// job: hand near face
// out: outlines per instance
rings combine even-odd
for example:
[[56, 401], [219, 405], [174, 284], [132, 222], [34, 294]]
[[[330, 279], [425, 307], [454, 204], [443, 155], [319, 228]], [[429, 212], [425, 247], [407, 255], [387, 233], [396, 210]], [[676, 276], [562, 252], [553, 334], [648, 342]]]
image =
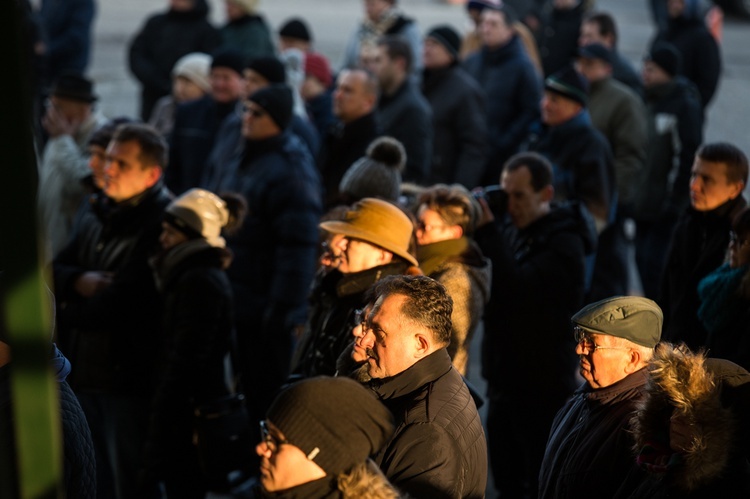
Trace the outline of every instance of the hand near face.
[[114, 275], [112, 272], [96, 271], [90, 271], [82, 274], [74, 283], [74, 288], [82, 297], [89, 298], [106, 288], [112, 283]]
[[46, 109], [46, 113], [42, 119], [42, 125], [51, 138], [54, 138], [65, 135], [73, 135], [78, 127], [80, 123], [69, 120], [53, 106], [49, 105]]

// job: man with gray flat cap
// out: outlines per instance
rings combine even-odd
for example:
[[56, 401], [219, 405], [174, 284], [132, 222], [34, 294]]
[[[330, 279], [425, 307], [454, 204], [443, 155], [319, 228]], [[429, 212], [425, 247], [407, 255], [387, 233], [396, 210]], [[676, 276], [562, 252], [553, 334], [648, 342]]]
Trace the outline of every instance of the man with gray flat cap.
[[580, 360], [579, 372], [586, 381], [558, 413], [552, 426], [539, 477], [539, 498], [615, 497], [619, 494], [629, 495], [631, 484], [636, 487], [638, 474], [632, 454], [633, 440], [628, 426], [637, 404], [643, 398], [648, 376], [647, 365], [661, 336], [663, 317], [662, 311], [655, 302], [642, 297], [620, 296], [605, 299], [586, 306], [572, 317], [576, 342], [575, 350]]

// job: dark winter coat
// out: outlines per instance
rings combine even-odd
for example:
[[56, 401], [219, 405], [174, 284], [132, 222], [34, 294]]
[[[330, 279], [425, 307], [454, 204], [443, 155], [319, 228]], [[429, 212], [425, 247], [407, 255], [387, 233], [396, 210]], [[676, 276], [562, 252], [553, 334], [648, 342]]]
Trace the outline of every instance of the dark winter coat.
[[640, 76], [636, 71], [631, 63], [616, 49], [611, 49], [612, 61], [612, 77], [631, 88], [634, 92], [640, 96], [644, 95], [644, 90], [643, 83]]
[[645, 167], [640, 177], [634, 200], [634, 215], [637, 220], [654, 221], [663, 216], [677, 217], [689, 204], [689, 181], [696, 150], [702, 141], [702, 115], [699, 95], [692, 84], [683, 78], [679, 77], [666, 84], [648, 88], [645, 93], [648, 117], [647, 130], [649, 139]]
[[681, 64], [680, 73], [695, 84], [701, 97], [702, 108], [705, 109], [712, 99], [717, 89], [722, 67], [720, 49], [712, 34], [706, 28], [704, 20], [696, 8], [695, 14], [687, 17], [670, 18], [667, 30], [658, 34], [654, 43], [663, 42], [671, 43], [681, 55]]
[[[157, 293], [147, 259], [156, 250], [161, 229], [162, 214], [171, 197], [160, 182], [141, 194], [119, 204], [114, 204], [102, 195], [93, 198], [92, 211], [82, 218], [68, 246], [60, 252], [53, 262], [57, 306], [58, 332], [61, 348], [74, 366], [68, 380], [76, 391], [120, 393], [148, 395], [153, 388], [155, 369], [160, 343], [161, 310]], [[86, 271], [114, 272], [113, 283], [89, 298], [81, 297], [74, 289], [75, 280]]]
[[376, 115], [380, 129], [384, 135], [392, 136], [402, 143], [406, 152], [406, 166], [402, 176], [404, 181], [427, 185], [430, 174], [431, 157], [433, 146], [433, 135], [431, 110], [429, 104], [417, 87], [411, 80], [407, 79], [391, 96], [381, 95], [378, 104]]
[[51, 84], [63, 70], [72, 70], [84, 74], [89, 63], [91, 48], [91, 30], [96, 11], [96, 6], [94, 0], [42, 0], [39, 15], [45, 47], [45, 60], [47, 68], [47, 76]]
[[171, 93], [172, 84], [171, 73], [174, 65], [180, 57], [193, 52], [211, 53], [219, 46], [221, 39], [219, 33], [208, 21], [208, 3], [204, 0], [195, 0], [193, 10], [185, 12], [170, 11], [150, 16], [143, 27], [133, 39], [129, 48], [129, 68], [142, 85], [141, 98], [141, 118], [146, 122], [149, 118], [154, 105], [158, 99]]
[[[632, 421], [632, 429], [635, 439], [635, 451], [639, 452], [638, 459], [651, 473], [632, 494], [632, 498], [666, 498], [670, 497], [711, 499], [716, 498], [737, 499], [750, 497], [750, 433], [746, 423], [750, 414], [750, 374], [739, 366], [723, 359], [708, 359], [668, 344], [662, 344], [657, 349], [656, 354], [650, 365], [651, 378], [646, 389], [646, 395]], [[694, 433], [692, 446], [683, 454], [677, 454], [669, 448], [669, 416], [677, 410], [684, 415]], [[655, 465], [655, 457], [664, 456], [667, 466]]]
[[[584, 260], [586, 255], [592, 253], [596, 245], [596, 235], [590, 215], [578, 203], [554, 208], [551, 212], [519, 230], [509, 222], [503, 225], [488, 224], [477, 231], [475, 237], [486, 256], [493, 260], [492, 294], [485, 313], [485, 333], [483, 339], [483, 375], [493, 389], [515, 399], [530, 399], [540, 404], [548, 404], [549, 397], [555, 399], [558, 408], [576, 387], [574, 346], [570, 317], [584, 305]], [[529, 359], [511, 353], [528, 349], [529, 338], [534, 338], [534, 357], [545, 369], [529, 372], [520, 378], [516, 374], [524, 370]]]
[[477, 80], [486, 97], [487, 140], [489, 145], [484, 182], [494, 184], [498, 182], [501, 167], [510, 156], [518, 151], [519, 146], [529, 133], [532, 124], [539, 119], [542, 90], [541, 81], [518, 36], [514, 36], [509, 43], [502, 47], [494, 50], [484, 47], [477, 53], [468, 58], [464, 64], [467, 72]]
[[305, 106], [309, 119], [311, 125], [313, 125], [320, 143], [329, 129], [337, 123], [337, 119], [333, 113], [333, 97], [332, 90], [328, 89], [317, 96], [310, 99], [305, 102]]
[[433, 141], [432, 160], [428, 185], [439, 183], [449, 184], [458, 183], [470, 189], [481, 185], [486, 159], [487, 135], [487, 126], [485, 114], [485, 98], [484, 93], [475, 80], [456, 64], [445, 68], [423, 71], [422, 91], [432, 110]]
[[450, 357], [445, 349], [440, 349], [393, 377], [368, 382], [371, 388], [394, 415], [396, 430], [392, 438], [375, 458], [388, 480], [405, 493], [415, 497], [446, 498], [484, 498], [487, 478], [487, 451], [484, 431], [474, 402], [460, 374], [452, 367]]
[[562, 9], [554, 8], [552, 2], [548, 2], [543, 12], [541, 20], [542, 24], [536, 36], [545, 77], [549, 76], [572, 63], [578, 56], [578, 40], [580, 33], [580, 28], [584, 12], [584, 2], [580, 1], [577, 6], [571, 9], [567, 8]]
[[236, 112], [237, 102], [223, 103], [216, 102], [211, 95], [207, 95], [200, 99], [179, 105], [176, 110], [173, 129], [169, 142], [169, 165], [165, 172], [165, 182], [172, 192], [178, 195], [194, 187], [198, 187], [204, 174], [211, 153], [217, 138], [217, 134], [224, 122], [230, 120]]
[[400, 261], [350, 274], [343, 274], [337, 270], [330, 271], [312, 291], [310, 301], [310, 312], [304, 336], [300, 342], [297, 365], [293, 370], [293, 374], [306, 377], [321, 375], [334, 375], [336, 371], [336, 362], [340, 355], [353, 340], [352, 331], [355, 311], [364, 307], [366, 303], [364, 297], [367, 290], [379, 280], [388, 276], [404, 274], [408, 267], [408, 263]]
[[220, 29], [220, 32], [223, 48], [230, 48], [239, 51], [247, 62], [253, 59], [261, 57], [273, 57], [275, 54], [275, 48], [272, 40], [272, 36], [268, 25], [263, 17], [259, 15], [254, 14], [242, 16], [241, 18], [230, 21]]
[[683, 341], [694, 350], [706, 345], [707, 333], [697, 316], [700, 301], [697, 288], [700, 280], [722, 264], [724, 260], [729, 241], [729, 233], [734, 216], [747, 204], [741, 195], [708, 212], [700, 212], [689, 206], [683, 213], [674, 232], [662, 281], [661, 296], [658, 302], [664, 313], [664, 327], [661, 339], [675, 343]]
[[317, 163], [323, 179], [325, 206], [331, 207], [339, 203], [339, 184], [344, 174], [353, 163], [364, 156], [367, 148], [372, 141], [380, 135], [374, 112], [363, 116], [347, 124], [339, 123], [330, 128], [324, 137], [321, 152]]
[[613, 498], [619, 489], [624, 494], [622, 485], [628, 478], [636, 465], [631, 451], [634, 441], [629, 429], [629, 421], [643, 396], [649, 375], [646, 367], [605, 388], [594, 390], [586, 383], [581, 386], [555, 417], [550, 434], [539, 477], [539, 499], [594, 498]]

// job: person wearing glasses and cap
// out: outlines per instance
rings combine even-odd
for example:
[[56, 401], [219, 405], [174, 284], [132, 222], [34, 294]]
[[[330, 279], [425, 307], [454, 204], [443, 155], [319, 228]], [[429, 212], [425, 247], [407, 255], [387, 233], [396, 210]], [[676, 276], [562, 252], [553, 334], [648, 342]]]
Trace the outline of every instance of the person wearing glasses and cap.
[[635, 479], [639, 475], [632, 472], [635, 465], [632, 455], [634, 442], [628, 426], [638, 403], [644, 396], [648, 375], [647, 366], [660, 339], [663, 320], [662, 310], [654, 302], [643, 297], [621, 296], [602, 300], [586, 306], [572, 317], [576, 342], [575, 351], [579, 358], [579, 372], [585, 381], [558, 413], [553, 422], [539, 477], [539, 498], [615, 497], [616, 492], [628, 493], [629, 479]]
[[369, 457], [384, 446], [394, 431], [393, 419], [388, 409], [361, 385], [352, 379], [341, 377], [334, 378], [322, 376], [301, 381], [288, 386], [278, 395], [269, 409], [265, 419], [260, 422], [261, 441], [255, 448], [261, 459], [259, 484], [247, 483], [248, 492], [235, 494], [235, 497], [313, 498], [350, 498], [387, 499], [400, 497], [399, 493], [388, 481]]

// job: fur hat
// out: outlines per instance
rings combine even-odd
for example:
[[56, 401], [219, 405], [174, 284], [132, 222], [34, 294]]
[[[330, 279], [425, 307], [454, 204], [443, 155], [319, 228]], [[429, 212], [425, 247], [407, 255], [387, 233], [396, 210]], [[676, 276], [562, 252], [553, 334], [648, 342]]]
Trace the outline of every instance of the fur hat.
[[320, 376], [293, 383], [283, 390], [272, 403], [267, 413], [267, 420], [279, 429], [288, 442], [302, 450], [308, 458], [319, 466], [331, 477], [349, 471], [357, 464], [364, 463], [368, 457], [378, 452], [389, 440], [394, 430], [391, 412], [369, 391], [355, 380], [345, 377], [328, 377]]
[[241, 8], [245, 13], [249, 14], [253, 14], [257, 11], [259, 0], [229, 0], [234, 4]]
[[172, 71], [172, 77], [181, 76], [191, 81], [203, 90], [207, 92], [211, 91], [210, 76], [210, 70], [212, 62], [212, 58], [207, 54], [198, 52], [194, 52], [181, 57], [175, 64]]
[[346, 213], [344, 220], [334, 220], [323, 222], [319, 225], [322, 229], [335, 234], [340, 234], [365, 241], [391, 252], [418, 267], [418, 262], [409, 251], [410, 244], [414, 230], [413, 224], [409, 217], [396, 206], [389, 202], [373, 198], [366, 198], [354, 204], [353, 208]]
[[286, 129], [292, 119], [293, 107], [293, 97], [291, 89], [287, 85], [276, 83], [258, 90], [250, 96], [248, 100], [256, 103], [268, 113], [271, 118], [281, 130]]
[[211, 65], [211, 69], [218, 67], [223, 67], [231, 69], [240, 75], [242, 75], [245, 64], [244, 56], [238, 50], [231, 48], [224, 48], [226, 49], [221, 49], [213, 53]]
[[646, 298], [634, 296], [620, 296], [609, 298], [587, 305], [574, 315], [571, 320], [576, 325], [592, 333], [619, 337], [640, 345], [653, 348], [660, 341], [663, 321], [663, 313], [659, 306], [653, 301]]
[[279, 30], [279, 37], [290, 38], [311, 42], [312, 38], [310, 31], [306, 23], [301, 18], [293, 18], [284, 23]]
[[270, 83], [286, 83], [286, 72], [283, 63], [278, 58], [271, 56], [257, 57], [248, 62], [247, 69], [253, 70], [264, 78]]
[[458, 59], [459, 53], [461, 46], [461, 37], [455, 29], [447, 25], [442, 25], [433, 28], [427, 33], [426, 37], [431, 38], [440, 43], [451, 55], [454, 59]]
[[316, 77], [327, 89], [332, 83], [332, 75], [329, 61], [322, 55], [317, 53], [309, 52], [305, 54], [304, 68], [306, 75], [310, 75]]
[[53, 84], [50, 93], [51, 96], [88, 103], [94, 103], [98, 98], [93, 92], [93, 82], [79, 73], [72, 71], [65, 71], [59, 75]]
[[367, 197], [376, 197], [395, 202], [398, 198], [401, 186], [401, 173], [406, 161], [406, 155], [403, 145], [397, 140], [388, 136], [375, 139], [368, 147], [365, 155], [350, 166], [343, 176], [339, 185], [339, 192], [351, 199], [357, 200]]
[[544, 85], [546, 90], [553, 92], [575, 101], [585, 107], [588, 102], [588, 82], [570, 65], [546, 78]]
[[682, 57], [680, 53], [672, 44], [664, 42], [655, 43], [645, 58], [645, 60], [649, 60], [657, 65], [672, 77], [676, 76], [680, 72], [682, 61]]
[[165, 220], [192, 239], [205, 238], [211, 246], [225, 248], [225, 241], [221, 236], [221, 230], [229, 221], [229, 212], [225, 202], [212, 192], [203, 189], [195, 188], [188, 191], [170, 203], [165, 210]]

